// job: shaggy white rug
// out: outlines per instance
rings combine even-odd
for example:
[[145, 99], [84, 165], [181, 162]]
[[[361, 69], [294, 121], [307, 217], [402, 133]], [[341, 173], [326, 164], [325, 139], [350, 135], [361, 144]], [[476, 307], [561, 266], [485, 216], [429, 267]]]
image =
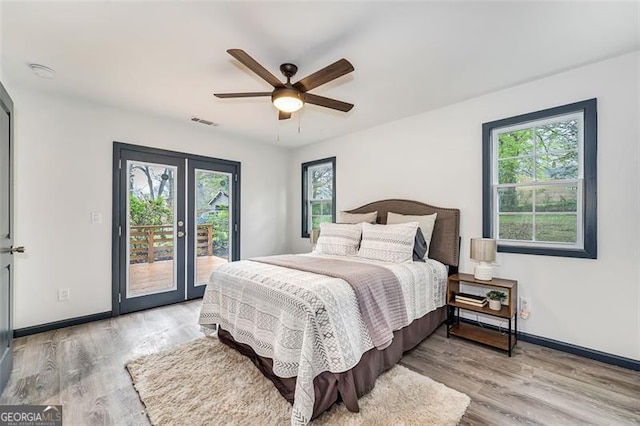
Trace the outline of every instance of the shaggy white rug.
[[[136, 389], [147, 410], [148, 417], [153, 425], [290, 425], [291, 405], [282, 397], [271, 382], [263, 376], [250, 360], [224, 345], [215, 338], [204, 337], [166, 351], [137, 358], [126, 365]], [[471, 399], [467, 396], [399, 365], [379, 377], [373, 390], [359, 400], [360, 413], [350, 413], [342, 404], [338, 404], [315, 420], [313, 425], [456, 425], [464, 414]]]

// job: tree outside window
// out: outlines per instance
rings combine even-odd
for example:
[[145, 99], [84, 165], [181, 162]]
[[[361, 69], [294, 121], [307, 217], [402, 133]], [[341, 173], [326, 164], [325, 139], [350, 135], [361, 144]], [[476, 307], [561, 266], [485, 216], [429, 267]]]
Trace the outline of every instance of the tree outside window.
[[484, 148], [484, 236], [497, 239], [499, 251], [578, 257], [595, 257], [596, 195], [595, 177], [596, 133], [596, 99], [484, 124], [483, 128]]

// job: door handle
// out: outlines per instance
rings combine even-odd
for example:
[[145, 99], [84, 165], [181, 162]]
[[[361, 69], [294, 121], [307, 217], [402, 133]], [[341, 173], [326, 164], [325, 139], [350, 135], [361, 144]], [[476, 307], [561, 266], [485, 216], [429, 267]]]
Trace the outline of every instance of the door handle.
[[185, 233], [182, 231], [178, 231], [177, 234], [178, 237], [180, 238], [184, 237]]
[[25, 250], [24, 246], [20, 246], [16, 247], [11, 246], [10, 251], [11, 254], [18, 253], [24, 253], [25, 251]]

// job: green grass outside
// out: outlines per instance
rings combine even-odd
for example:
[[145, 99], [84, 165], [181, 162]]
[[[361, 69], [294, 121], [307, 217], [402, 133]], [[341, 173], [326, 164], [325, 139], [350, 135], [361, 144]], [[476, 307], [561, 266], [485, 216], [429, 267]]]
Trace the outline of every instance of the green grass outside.
[[321, 223], [331, 223], [333, 219], [331, 215], [327, 216], [312, 216], [312, 229], [319, 229]]
[[[536, 226], [536, 241], [562, 242], [575, 243], [577, 239], [577, 216], [569, 214], [547, 214], [535, 216]], [[519, 215], [501, 215], [499, 219], [500, 223], [500, 239], [526, 240], [531, 241], [533, 228], [532, 223], [533, 219], [533, 215]]]

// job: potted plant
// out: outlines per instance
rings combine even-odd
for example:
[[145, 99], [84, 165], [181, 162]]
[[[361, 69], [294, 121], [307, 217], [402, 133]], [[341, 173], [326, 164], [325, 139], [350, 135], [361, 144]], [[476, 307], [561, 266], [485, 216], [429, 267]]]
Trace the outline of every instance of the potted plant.
[[500, 311], [502, 307], [502, 300], [506, 298], [506, 293], [496, 290], [492, 290], [487, 293], [486, 296], [489, 300], [489, 307], [491, 310]]

